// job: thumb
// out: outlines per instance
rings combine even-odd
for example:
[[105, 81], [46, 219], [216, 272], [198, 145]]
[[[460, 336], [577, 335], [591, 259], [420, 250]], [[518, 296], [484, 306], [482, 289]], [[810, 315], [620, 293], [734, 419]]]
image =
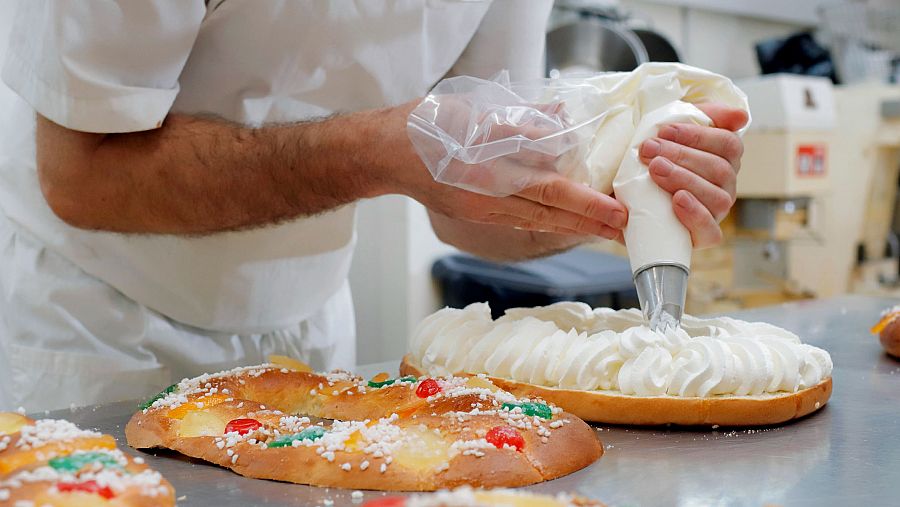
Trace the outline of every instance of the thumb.
[[713, 126], [732, 131], [736, 131], [745, 126], [749, 120], [749, 116], [747, 112], [741, 109], [734, 108], [718, 102], [696, 103], [696, 107], [705, 113], [713, 122]]

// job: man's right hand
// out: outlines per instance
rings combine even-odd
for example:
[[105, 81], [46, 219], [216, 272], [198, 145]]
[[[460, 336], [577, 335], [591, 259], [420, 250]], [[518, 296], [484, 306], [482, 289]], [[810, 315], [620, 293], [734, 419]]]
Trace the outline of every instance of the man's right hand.
[[[622, 229], [627, 221], [627, 209], [614, 198], [596, 191], [587, 186], [570, 180], [556, 172], [552, 158], [530, 160], [528, 167], [535, 183], [516, 194], [505, 197], [493, 197], [461, 189], [435, 181], [414, 150], [406, 134], [406, 120], [415, 104], [404, 104], [388, 111], [381, 138], [383, 146], [379, 163], [389, 175], [389, 184], [395, 191], [412, 197], [433, 211], [451, 218], [478, 223], [504, 225], [526, 230], [601, 237], [621, 241]], [[521, 162], [509, 156], [507, 160], [495, 159], [492, 164], [516, 164]], [[485, 167], [485, 172], [491, 171], [491, 167]]]

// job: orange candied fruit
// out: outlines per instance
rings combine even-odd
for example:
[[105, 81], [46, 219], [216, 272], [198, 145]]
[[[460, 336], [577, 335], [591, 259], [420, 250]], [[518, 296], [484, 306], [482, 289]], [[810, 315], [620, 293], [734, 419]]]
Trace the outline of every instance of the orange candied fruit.
[[291, 370], [301, 372], [312, 372], [313, 370], [307, 363], [287, 356], [279, 355], [270, 355], [268, 358], [269, 362], [277, 366]]
[[900, 317], [900, 312], [891, 312], [886, 314], [881, 318], [877, 324], [870, 329], [870, 332], [877, 335], [895, 319]]
[[222, 403], [231, 397], [220, 393], [217, 393], [206, 396], [201, 396], [176, 407], [168, 411], [167, 417], [175, 419], [183, 419], [188, 413], [213, 407]]
[[420, 404], [416, 404], [400, 410], [394, 411], [401, 419], [410, 417], [411, 416], [418, 411], [421, 406]]

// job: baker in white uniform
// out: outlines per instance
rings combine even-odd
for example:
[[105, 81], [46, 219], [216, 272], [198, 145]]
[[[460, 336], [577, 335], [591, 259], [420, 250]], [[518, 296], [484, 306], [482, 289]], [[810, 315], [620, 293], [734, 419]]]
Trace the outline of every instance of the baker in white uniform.
[[[0, 169], [0, 410], [22, 406], [31, 411], [143, 397], [189, 375], [263, 361], [273, 352], [300, 358], [320, 368], [354, 366], [354, 314], [347, 279], [354, 243], [354, 200], [392, 193], [406, 194], [427, 206], [439, 238], [481, 256], [512, 259], [552, 253], [594, 237], [619, 238], [628, 214], [615, 199], [550, 174], [543, 183], [507, 198], [487, 197], [435, 183], [415, 154], [406, 135], [406, 116], [431, 86], [449, 73], [488, 77], [506, 67], [514, 80], [540, 76], [545, 25], [552, 1], [373, 0], [369, 1], [207, 0], [21, 0], [2, 73], [4, 82], [18, 95], [5, 109]], [[676, 126], [642, 151], [660, 185], [675, 194], [675, 209], [699, 246], [719, 240], [718, 222], [731, 207], [741, 142], [731, 132], [747, 121], [742, 113], [711, 104], [706, 110], [720, 128]]]

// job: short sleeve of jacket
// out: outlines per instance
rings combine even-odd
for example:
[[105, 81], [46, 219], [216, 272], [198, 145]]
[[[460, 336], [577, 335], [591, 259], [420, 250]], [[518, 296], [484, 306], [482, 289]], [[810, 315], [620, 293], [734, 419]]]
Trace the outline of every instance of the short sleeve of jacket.
[[4, 82], [39, 113], [58, 124], [74, 130], [101, 133], [129, 132], [153, 129], [159, 126], [171, 107], [179, 90], [178, 79], [191, 51], [206, 10], [204, 0], [19, 0], [2, 74]]
[[511, 80], [516, 81], [544, 77], [544, 54], [546, 31], [549, 15], [553, 4], [553, 0], [493, 0], [493, 1], [470, 42], [451, 70], [450, 75], [469, 75], [486, 79], [505, 69], [509, 70]]

